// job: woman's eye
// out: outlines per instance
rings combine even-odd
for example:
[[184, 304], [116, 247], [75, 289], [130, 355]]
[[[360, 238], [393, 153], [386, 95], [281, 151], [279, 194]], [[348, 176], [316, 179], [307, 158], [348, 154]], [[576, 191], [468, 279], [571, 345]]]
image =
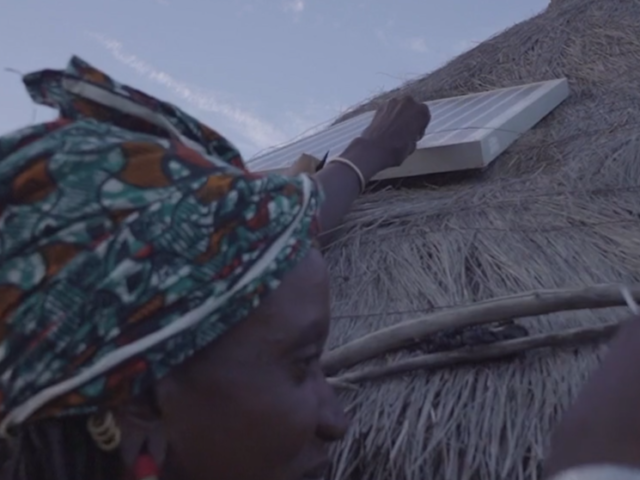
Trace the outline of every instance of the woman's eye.
[[320, 354], [315, 354], [313, 355], [306, 356], [294, 360], [294, 377], [297, 382], [303, 382], [315, 373], [315, 371], [319, 369], [320, 361]]

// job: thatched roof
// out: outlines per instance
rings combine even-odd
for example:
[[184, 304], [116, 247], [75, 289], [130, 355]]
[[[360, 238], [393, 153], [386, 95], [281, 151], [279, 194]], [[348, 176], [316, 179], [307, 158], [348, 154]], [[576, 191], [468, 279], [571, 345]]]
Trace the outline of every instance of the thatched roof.
[[[571, 97], [483, 172], [414, 181], [401, 188], [384, 189], [363, 197], [349, 218], [347, 236], [328, 252], [332, 275], [335, 319], [329, 347], [335, 347], [379, 328], [441, 308], [530, 290], [573, 287], [612, 282], [637, 283], [640, 274], [640, 4], [637, 0], [554, 0], [546, 11], [499, 34], [432, 73], [356, 108], [350, 115], [371, 109], [391, 95], [408, 92], [422, 101], [567, 76], [572, 90]], [[602, 346], [532, 352], [510, 361], [416, 373], [363, 384], [358, 391], [344, 393], [354, 419], [351, 434], [338, 452], [339, 478], [378, 479], [504, 479], [535, 478], [551, 426], [597, 362]], [[546, 315], [517, 321], [532, 334], [601, 323], [625, 317], [625, 308]], [[400, 352], [370, 365], [408, 356], [412, 352]]]

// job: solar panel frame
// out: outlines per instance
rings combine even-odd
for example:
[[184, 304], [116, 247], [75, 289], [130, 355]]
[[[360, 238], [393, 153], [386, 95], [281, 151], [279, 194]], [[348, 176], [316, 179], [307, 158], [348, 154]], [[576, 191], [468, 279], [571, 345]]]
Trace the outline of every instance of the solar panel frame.
[[[418, 143], [417, 150], [401, 166], [385, 170], [373, 178], [377, 180], [462, 170], [485, 168], [524, 133], [533, 127], [569, 96], [569, 85], [566, 78], [558, 79], [425, 102], [432, 110], [432, 120], [423, 138]], [[321, 157], [328, 151], [333, 155], [339, 155], [344, 148], [367, 127], [375, 112], [366, 112], [322, 131], [260, 155], [248, 162], [249, 168], [254, 171], [276, 172], [288, 167], [303, 153]]]

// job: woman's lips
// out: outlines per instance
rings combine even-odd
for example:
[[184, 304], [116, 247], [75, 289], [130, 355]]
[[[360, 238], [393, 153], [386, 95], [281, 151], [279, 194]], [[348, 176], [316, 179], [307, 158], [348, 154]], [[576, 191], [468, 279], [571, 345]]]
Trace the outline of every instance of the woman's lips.
[[331, 464], [332, 463], [328, 461], [324, 461], [313, 468], [304, 473], [301, 480], [324, 480], [329, 471]]

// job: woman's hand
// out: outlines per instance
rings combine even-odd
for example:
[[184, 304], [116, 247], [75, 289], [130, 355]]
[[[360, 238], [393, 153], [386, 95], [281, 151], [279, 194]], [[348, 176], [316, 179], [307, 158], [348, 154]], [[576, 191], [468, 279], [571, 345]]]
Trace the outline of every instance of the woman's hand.
[[367, 180], [383, 170], [401, 165], [416, 149], [417, 143], [424, 135], [431, 118], [428, 105], [415, 101], [410, 95], [399, 98], [391, 99], [377, 110], [370, 124], [345, 150], [340, 156], [347, 158], [358, 166]]
[[592, 375], [572, 406], [567, 411], [552, 436], [550, 454], [545, 466], [544, 477], [548, 478], [567, 469], [583, 466], [599, 464], [616, 464], [640, 469], [640, 319], [634, 319], [621, 326], [619, 331], [610, 344], [610, 349], [601, 365]]
[[[423, 136], [430, 120], [430, 112], [425, 104], [419, 103], [410, 97], [390, 100], [376, 112], [370, 124], [359, 137], [352, 141], [340, 156], [352, 162], [360, 171], [366, 182], [384, 169], [399, 166], [416, 149], [417, 143]], [[320, 222], [325, 233], [319, 237], [324, 245], [329, 242], [353, 202], [361, 191], [361, 179], [350, 167], [338, 162], [329, 162], [316, 176], [326, 193], [326, 200], [320, 212]]]
[[370, 142], [386, 154], [381, 167], [386, 168], [398, 166], [416, 150], [417, 143], [424, 135], [431, 118], [427, 104], [416, 102], [412, 97], [406, 96], [399, 99], [391, 99], [377, 111], [371, 123], [363, 132], [360, 137]]

